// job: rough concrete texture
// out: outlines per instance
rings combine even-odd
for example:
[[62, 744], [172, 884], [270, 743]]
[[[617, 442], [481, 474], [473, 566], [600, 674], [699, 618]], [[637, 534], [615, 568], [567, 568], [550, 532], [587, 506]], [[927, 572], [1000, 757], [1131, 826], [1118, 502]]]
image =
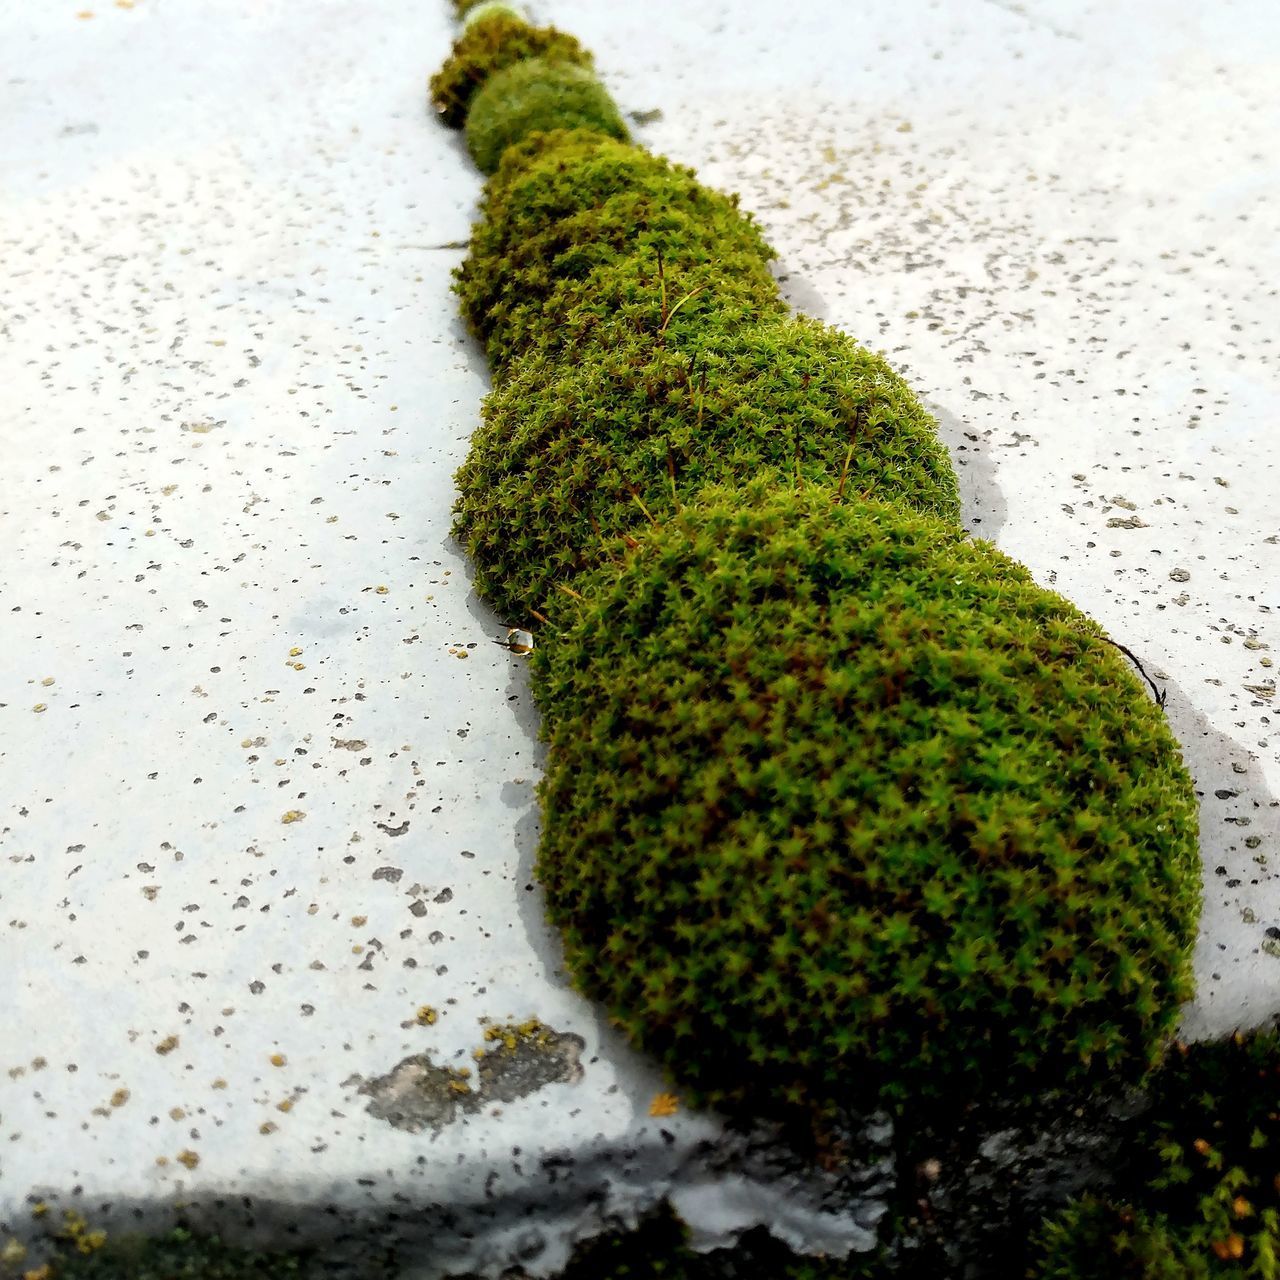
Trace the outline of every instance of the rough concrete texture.
[[[864, 1247], [890, 1182], [879, 1128], [853, 1194], [701, 1114], [649, 1115], [664, 1084], [565, 983], [531, 883], [539, 748], [521, 658], [503, 646], [508, 626], [476, 601], [448, 530], [452, 480], [485, 387], [482, 359], [456, 322], [447, 284], [479, 185], [456, 140], [425, 116], [425, 82], [451, 35], [444, 3], [131, 0], [98, 7], [0, 0], [0, 43], [6, 50], [0, 316], [6, 482], [0, 494], [0, 966], [7, 977], [0, 1041], [0, 1230], [29, 1231], [29, 1200], [77, 1206], [95, 1223], [164, 1222], [178, 1204], [236, 1237], [384, 1236], [403, 1245], [406, 1275], [561, 1264], [570, 1240], [669, 1196], [709, 1244], [761, 1219], [801, 1248]], [[884, 351], [934, 403], [965, 484], [966, 520], [1095, 616], [1157, 680], [1202, 792], [1207, 901], [1188, 1034], [1212, 1034], [1280, 1011], [1278, 743], [1273, 735], [1275, 611], [1280, 599], [1275, 447], [1279, 109], [1280, 13], [1271, 3], [888, 3], [775, 3], [560, 0], [548, 16], [590, 45], [644, 143], [690, 163], [762, 214], [793, 301]]]

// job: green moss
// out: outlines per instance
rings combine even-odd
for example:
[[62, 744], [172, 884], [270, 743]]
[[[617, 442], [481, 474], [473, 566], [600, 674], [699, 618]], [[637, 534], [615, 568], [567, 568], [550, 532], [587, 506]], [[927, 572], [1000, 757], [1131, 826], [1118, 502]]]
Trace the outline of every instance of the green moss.
[[1149, 1087], [1149, 1110], [1141, 1117], [1125, 1157], [1128, 1166], [1115, 1203], [1086, 1200], [1047, 1223], [1039, 1243], [1044, 1254], [1035, 1274], [1043, 1280], [1156, 1280], [1249, 1275], [1274, 1279], [1280, 1272], [1280, 1036], [1269, 1030], [1216, 1043], [1181, 1045]]
[[867, 494], [955, 520], [959, 514], [955, 477], [929, 417], [902, 380], [879, 358], [832, 329], [802, 318], [721, 329], [710, 322], [676, 343], [648, 332], [635, 341], [596, 345], [581, 363], [529, 359], [489, 397], [467, 461], [457, 475], [460, 496], [455, 531], [475, 559], [478, 588], [509, 618], [524, 620], [549, 609], [548, 592], [623, 549], [617, 538], [646, 524], [645, 510], [662, 520], [709, 483], [744, 483], [763, 468], [795, 472], [835, 494], [842, 480], [850, 501]]
[[533, 27], [503, 5], [491, 10], [485, 5], [485, 10], [475, 9], [462, 34], [455, 43], [450, 56], [430, 81], [431, 100], [444, 122], [451, 127], [462, 127], [473, 98], [490, 77], [525, 60], [534, 58], [580, 67], [589, 71], [593, 64], [592, 57], [575, 38], [552, 27]]
[[527, 21], [527, 14], [523, 7], [506, 3], [505, 0], [482, 0], [469, 10], [464, 17], [464, 29], [491, 17], [501, 15], [514, 20]]
[[792, 493], [781, 475], [716, 495], [649, 530], [625, 559], [582, 579], [576, 622], [535, 654], [536, 687], [549, 740], [539, 872], [574, 975], [633, 1038], [708, 1100], [749, 1100], [754, 1105], [928, 1101], [1140, 1075], [1159, 1058], [1190, 985], [1189, 961], [1199, 881], [1194, 793], [1165, 723], [1122, 658], [1078, 612], [989, 545], [968, 542], [949, 524], [875, 501], [833, 506], [829, 486]]
[[843, 1261], [798, 1256], [762, 1230], [745, 1233], [734, 1247], [698, 1253], [688, 1247], [688, 1232], [676, 1216], [665, 1208], [644, 1220], [634, 1230], [605, 1234], [578, 1246], [560, 1280], [747, 1280], [872, 1280], [889, 1276], [877, 1254], [855, 1255]]
[[1042, 1253], [1032, 1273], [1034, 1280], [1202, 1280], [1243, 1274], [1243, 1269], [1230, 1261], [1220, 1262], [1191, 1238], [1192, 1232], [1141, 1211], [1090, 1200], [1078, 1204], [1054, 1218], [1040, 1234]]
[[516, 298], [492, 308], [485, 317], [487, 350], [497, 383], [509, 375], [517, 360], [534, 353], [548, 360], [589, 359], [596, 348], [624, 343], [653, 343], [660, 332], [669, 344], [696, 344], [702, 335], [724, 335], [741, 326], [785, 318], [789, 313], [767, 268], [748, 251], [701, 262], [695, 261], [696, 246], [661, 263], [655, 245], [647, 258], [624, 255], [583, 275], [551, 281], [545, 292], [540, 289], [530, 299]]
[[[600, 134], [581, 130], [561, 130], [535, 135], [507, 151], [498, 171], [486, 186], [473, 245], [474, 255], [499, 262], [533, 237], [545, 236], [563, 225], [583, 227], [582, 215], [593, 216], [609, 224], [617, 219], [609, 213], [619, 197], [643, 198], [654, 212], [674, 209], [706, 222], [709, 228], [722, 233], [738, 222], [756, 228], [755, 218], [741, 210], [737, 199], [705, 188], [691, 169]], [[757, 249], [767, 259], [776, 256], [755, 229]]]
[[467, 144], [490, 180], [457, 287], [468, 322], [485, 343], [497, 384], [460, 482], [457, 530], [474, 554], [480, 588], [515, 621], [548, 616], [533, 664], [550, 747], [539, 870], [578, 982], [609, 1005], [619, 1023], [703, 1098], [772, 1107], [891, 1104], [954, 1106], [967, 1098], [1140, 1078], [1161, 1058], [1188, 987], [1199, 883], [1194, 793], [1165, 724], [1117, 650], [1079, 613], [989, 546], [966, 541], [956, 526], [956, 482], [926, 413], [883, 362], [820, 325], [790, 320], [769, 268], [772, 253], [751, 217], [682, 168], [628, 145], [614, 104], [583, 68], [531, 57], [491, 74], [470, 104]]
[[[457, 288], [468, 323], [489, 347], [494, 364], [504, 365], [523, 348], [510, 342], [506, 322], [519, 311], [538, 313], [556, 288], [576, 281], [584, 298], [595, 293], [592, 272], [630, 261], [648, 268], [655, 286], [668, 285], [672, 304], [696, 284], [681, 277], [692, 268], [714, 266], [714, 278], [703, 276], [699, 284], [749, 285], [761, 299], [777, 304], [777, 288], [767, 268], [773, 254], [753, 220], [739, 210], [735, 201], [707, 191], [689, 170], [608, 139], [586, 140], [581, 134], [563, 133], [554, 147], [514, 148], [515, 158], [489, 187], [467, 259], [457, 274]], [[665, 282], [657, 279], [659, 257], [664, 262]], [[548, 328], [537, 324], [533, 342]]]
[[260, 1253], [227, 1246], [216, 1237], [176, 1229], [154, 1240], [133, 1235], [110, 1239], [102, 1249], [85, 1253], [70, 1248], [59, 1253], [51, 1262], [52, 1280], [279, 1280], [283, 1277], [316, 1275], [313, 1255], [306, 1253]]
[[539, 131], [586, 128], [625, 141], [629, 134], [618, 110], [604, 86], [585, 68], [564, 62], [529, 57], [492, 74], [472, 97], [466, 120], [466, 143], [476, 165], [486, 174], [494, 172], [506, 148]]

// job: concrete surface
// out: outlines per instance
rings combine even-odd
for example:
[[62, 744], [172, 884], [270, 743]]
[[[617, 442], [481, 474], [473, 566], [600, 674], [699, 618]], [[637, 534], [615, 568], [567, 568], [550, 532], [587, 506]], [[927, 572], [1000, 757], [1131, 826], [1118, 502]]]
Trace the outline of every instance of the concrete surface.
[[[761, 1219], [801, 1248], [864, 1247], [889, 1176], [874, 1157], [852, 1197], [706, 1115], [649, 1115], [663, 1084], [565, 984], [531, 884], [538, 746], [521, 660], [500, 645], [507, 627], [475, 600], [448, 530], [452, 480], [485, 387], [482, 359], [457, 324], [447, 286], [479, 184], [455, 140], [425, 115], [425, 81], [450, 39], [444, 2], [217, 0], [52, 3], [0, 0], [0, 42], [8, 53], [0, 125], [4, 487], [0, 488], [0, 969], [0, 1231], [30, 1232], [29, 1202], [78, 1206], [94, 1223], [163, 1222], [180, 1203], [223, 1231], [276, 1242], [318, 1235], [399, 1242], [410, 1274], [560, 1265], [571, 1239], [670, 1195], [707, 1244]], [[785, 13], [776, 3], [564, 0], [537, 11], [587, 41], [644, 141], [744, 194], [781, 250], [783, 284], [796, 303], [884, 351], [934, 403], [965, 483], [966, 520], [1090, 612], [1169, 690], [1169, 713], [1202, 789], [1207, 900], [1188, 1034], [1212, 1034], [1280, 1011], [1280, 884], [1271, 874], [1280, 820], [1273, 658], [1280, 575], [1275, 431], [1280, 11], [1264, 0], [1223, 4], [819, 1]]]

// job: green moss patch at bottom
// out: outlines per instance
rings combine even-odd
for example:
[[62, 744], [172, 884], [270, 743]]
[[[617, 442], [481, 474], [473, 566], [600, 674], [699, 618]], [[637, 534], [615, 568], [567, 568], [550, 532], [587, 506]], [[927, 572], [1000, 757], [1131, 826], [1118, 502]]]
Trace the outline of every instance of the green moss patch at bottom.
[[[102, 1247], [86, 1251], [70, 1246], [59, 1251], [49, 1263], [49, 1280], [283, 1280], [287, 1277], [310, 1278], [325, 1274], [313, 1251], [292, 1253], [248, 1251], [226, 1244], [215, 1237], [178, 1228], [156, 1238], [127, 1235], [108, 1239]], [[390, 1276], [381, 1266], [374, 1270], [372, 1262], [367, 1276]]]
[[1164, 720], [1122, 658], [1068, 602], [1036, 586], [1025, 569], [943, 522], [871, 500], [833, 507], [829, 488], [792, 491], [784, 474], [717, 492], [646, 532], [626, 558], [581, 579], [576, 620], [535, 654], [535, 687], [550, 745], [538, 868], [572, 973], [633, 1038], [705, 1099], [745, 1101], [758, 1110], [789, 1104], [945, 1101], [1144, 1073], [1162, 1054], [1189, 984], [1199, 877], [1194, 791]]
[[1280, 1277], [1280, 1035], [1272, 1028], [1218, 1042], [1181, 1045], [1149, 1086], [1146, 1110], [1136, 1123], [1128, 1149], [1116, 1154], [1123, 1175], [1110, 1200], [1086, 1200], [1048, 1222], [1038, 1242], [1041, 1260], [1037, 1274], [1047, 1280], [1206, 1280], [1245, 1275], [1270, 1280]]

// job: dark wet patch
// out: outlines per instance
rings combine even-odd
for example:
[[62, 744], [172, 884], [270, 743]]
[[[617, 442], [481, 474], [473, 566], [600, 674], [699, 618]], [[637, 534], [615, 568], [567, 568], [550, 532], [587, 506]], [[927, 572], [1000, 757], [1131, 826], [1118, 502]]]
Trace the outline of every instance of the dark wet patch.
[[586, 1042], [575, 1034], [557, 1032], [534, 1019], [523, 1023], [486, 1027], [485, 1047], [476, 1051], [476, 1070], [436, 1065], [426, 1053], [405, 1057], [390, 1073], [362, 1083], [358, 1093], [372, 1098], [367, 1109], [371, 1115], [407, 1132], [418, 1133], [430, 1128], [436, 1133], [465, 1114], [474, 1114], [491, 1103], [510, 1103], [553, 1083], [577, 1083], [584, 1077], [580, 1058]]

